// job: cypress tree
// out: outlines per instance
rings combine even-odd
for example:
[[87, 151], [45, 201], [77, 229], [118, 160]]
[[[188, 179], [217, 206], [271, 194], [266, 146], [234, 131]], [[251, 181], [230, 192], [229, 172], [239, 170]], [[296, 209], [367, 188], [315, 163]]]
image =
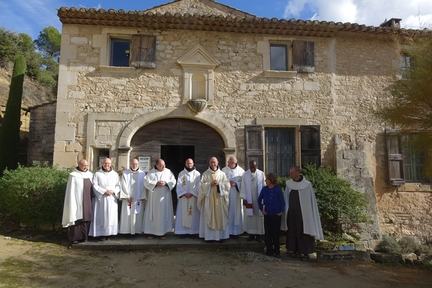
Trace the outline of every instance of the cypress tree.
[[14, 65], [9, 94], [4, 117], [0, 131], [0, 176], [2, 176], [5, 169], [16, 169], [18, 166], [18, 158], [20, 146], [20, 127], [21, 123], [20, 115], [23, 87], [24, 76], [26, 68], [25, 56], [21, 55], [16, 58]]

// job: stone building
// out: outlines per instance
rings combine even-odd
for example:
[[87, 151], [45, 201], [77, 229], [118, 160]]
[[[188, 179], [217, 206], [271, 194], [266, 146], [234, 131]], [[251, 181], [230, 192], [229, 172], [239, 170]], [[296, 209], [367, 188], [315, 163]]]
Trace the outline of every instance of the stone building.
[[149, 158], [151, 165], [161, 156], [175, 173], [182, 169], [185, 158], [194, 157], [198, 171], [206, 170], [209, 157], [217, 156], [222, 167], [229, 156], [235, 155], [244, 168], [250, 159], [256, 159], [261, 169], [286, 176], [290, 166], [314, 163], [334, 167], [339, 175], [352, 183], [354, 188], [368, 196], [371, 222], [364, 230], [363, 239], [373, 241], [383, 234], [414, 235], [423, 240], [432, 238], [432, 195], [430, 185], [411, 173], [409, 178], [396, 181], [387, 172], [401, 163], [388, 158], [384, 124], [373, 116], [374, 111], [389, 99], [387, 89], [400, 72], [401, 54], [393, 45], [392, 36], [408, 32], [397, 25], [385, 25], [377, 27], [346, 23], [261, 18], [211, 0], [178, 0], [143, 11], [60, 8], [57, 15], [63, 23], [53, 162], [61, 167], [70, 167], [85, 156], [93, 169], [99, 166], [100, 159], [109, 155], [117, 169], [128, 167], [131, 157], [143, 157], [143, 166]]
[[55, 129], [56, 101], [47, 102], [47, 103], [30, 107], [28, 109], [30, 117], [30, 126], [28, 139], [27, 166], [32, 166], [33, 162], [37, 161], [42, 164], [46, 163], [53, 166], [53, 157], [54, 137]]

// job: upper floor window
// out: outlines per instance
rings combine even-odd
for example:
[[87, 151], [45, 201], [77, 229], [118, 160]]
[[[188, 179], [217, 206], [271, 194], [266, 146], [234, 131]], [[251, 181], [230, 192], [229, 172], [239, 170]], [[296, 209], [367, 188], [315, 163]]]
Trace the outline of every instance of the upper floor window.
[[111, 49], [110, 66], [122, 66], [126, 67], [129, 66], [130, 46], [130, 40], [128, 39], [120, 39], [112, 38], [111, 41]]
[[410, 56], [409, 56], [405, 54], [401, 56], [400, 67], [402, 79], [407, 79], [407, 73], [409, 69], [411, 66], [411, 61]]
[[149, 35], [133, 34], [130, 39], [114, 38], [113, 36], [111, 39], [110, 62], [110, 66], [115, 66], [143, 68], [156, 68], [156, 37]]
[[263, 54], [263, 68], [265, 77], [288, 78], [295, 77], [296, 73], [301, 72], [315, 72], [314, 42], [299, 40], [295, 40], [285, 41], [279, 38], [271, 39], [271, 38], [265, 41], [259, 41], [257, 51]]
[[288, 46], [286, 45], [271, 44], [270, 47], [270, 70], [287, 71], [288, 71]]

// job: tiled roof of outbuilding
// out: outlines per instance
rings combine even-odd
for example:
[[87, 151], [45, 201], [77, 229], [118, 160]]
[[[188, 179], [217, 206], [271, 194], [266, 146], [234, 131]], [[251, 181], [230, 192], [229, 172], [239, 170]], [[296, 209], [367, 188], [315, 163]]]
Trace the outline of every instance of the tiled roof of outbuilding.
[[218, 31], [222, 32], [264, 34], [290, 36], [299, 36], [332, 37], [338, 32], [364, 33], [377, 34], [407, 34], [420, 36], [423, 35], [432, 34], [430, 29], [419, 30], [398, 28], [369, 26], [352, 23], [331, 22], [312, 20], [279, 19], [275, 18], [269, 19], [251, 15], [241, 16], [222, 16], [194, 14], [172, 14], [169, 12], [163, 13], [148, 11], [141, 11], [133, 10], [126, 12], [125, 10], [85, 8], [68, 7], [61, 7], [58, 11], [58, 16], [63, 24], [93, 25], [142, 28], [153, 29], [180, 29], [206, 31]]

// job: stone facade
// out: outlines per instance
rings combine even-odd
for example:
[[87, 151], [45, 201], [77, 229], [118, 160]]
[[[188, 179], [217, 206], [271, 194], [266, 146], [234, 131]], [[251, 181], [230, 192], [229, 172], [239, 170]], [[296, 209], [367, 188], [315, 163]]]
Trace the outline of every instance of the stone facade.
[[[101, 151], [112, 157], [115, 167], [128, 167], [130, 157], [135, 156], [130, 143], [136, 132], [148, 124], [159, 120], [185, 118], [203, 123], [213, 128], [223, 138], [225, 158], [236, 155], [241, 166], [245, 167], [245, 125], [261, 124], [265, 127], [289, 127], [295, 129], [295, 135], [299, 134], [301, 125], [320, 125], [320, 132], [322, 164], [336, 168], [340, 176], [350, 181], [357, 190], [368, 195], [372, 222], [363, 238], [372, 241], [383, 234], [394, 233], [399, 236], [414, 235], [426, 240], [432, 236], [431, 190], [429, 185], [391, 187], [388, 183], [385, 144], [382, 135], [386, 127], [374, 115], [374, 111], [389, 99], [387, 89], [394, 79], [396, 67], [399, 63], [399, 55], [392, 43], [390, 33], [371, 33], [351, 32], [346, 29], [333, 30], [330, 37], [306, 36], [293, 30], [292, 35], [281, 35], [257, 33], [245, 26], [243, 33], [226, 31], [222, 28], [215, 31], [203, 31], [176, 26], [171, 29], [164, 29], [117, 26], [108, 21], [106, 25], [91, 25], [73, 24], [63, 19], [54, 155], [54, 164], [69, 168], [83, 157], [89, 159], [91, 167], [96, 168]], [[135, 34], [143, 34], [156, 37], [156, 68], [109, 67], [110, 37], [129, 36]], [[177, 62], [199, 45], [204, 50], [188, 68], [203, 72], [207, 54], [212, 56], [214, 68], [208, 68], [213, 87], [212, 103], [202, 112], [191, 111], [185, 103], [185, 67]], [[305, 73], [269, 71], [269, 43], [290, 43], [295, 40], [314, 42], [314, 72]], [[162, 5], [144, 12], [159, 13], [150, 17], [161, 17], [167, 12], [174, 16], [176, 10], [185, 20], [210, 13], [231, 21], [229, 17], [247, 17], [251, 15], [209, 0], [184, 0]], [[323, 33], [332, 29], [330, 24], [321, 23]], [[301, 165], [299, 152], [295, 156], [296, 165]], [[296, 135], [296, 150], [299, 150], [300, 141]], [[307, 29], [297, 26], [297, 30]], [[349, 141], [341, 140], [348, 137]]]

